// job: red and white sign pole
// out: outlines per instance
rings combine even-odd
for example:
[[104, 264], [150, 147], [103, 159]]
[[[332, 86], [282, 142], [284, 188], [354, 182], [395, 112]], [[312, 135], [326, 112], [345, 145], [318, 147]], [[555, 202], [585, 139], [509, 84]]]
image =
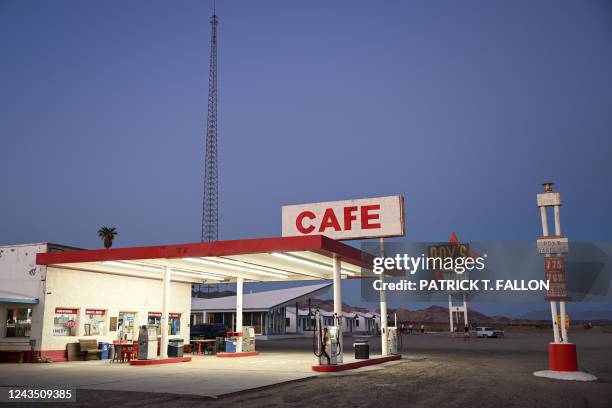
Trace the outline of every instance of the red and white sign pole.
[[[380, 308], [381, 330], [381, 350], [382, 356], [389, 356], [388, 343], [388, 314], [386, 297], [386, 293], [384, 289], [384, 271], [380, 276], [381, 285], [380, 296]], [[384, 238], [381, 237], [379, 243], [380, 241], [380, 257], [385, 258], [384, 242]]]
[[[570, 300], [567, 294], [563, 254], [569, 251], [567, 238], [561, 235], [560, 213], [561, 199], [560, 193], [552, 191], [553, 182], [544, 183], [545, 192], [537, 195], [537, 204], [540, 209], [542, 228], [542, 236], [537, 240], [538, 252], [544, 255], [545, 274], [549, 284], [549, 288], [545, 299], [550, 301], [553, 335], [554, 342], [548, 344], [549, 362], [549, 370], [534, 372], [535, 376], [569, 380], [592, 381], [597, 379], [590, 374], [578, 371], [576, 348], [575, 344], [569, 343], [566, 324], [566, 300]], [[555, 228], [555, 234], [550, 236], [548, 227], [547, 212], [547, 207], [553, 207]], [[560, 328], [557, 322], [557, 301], [559, 302], [560, 320]]]

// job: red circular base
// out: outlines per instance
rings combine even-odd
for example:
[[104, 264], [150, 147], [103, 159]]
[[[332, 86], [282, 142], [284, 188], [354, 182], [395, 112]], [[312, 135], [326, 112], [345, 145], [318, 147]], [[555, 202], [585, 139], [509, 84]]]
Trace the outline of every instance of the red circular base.
[[549, 369], [553, 371], [578, 371], [576, 348], [575, 344], [567, 343], [549, 343], [548, 347], [549, 359]]

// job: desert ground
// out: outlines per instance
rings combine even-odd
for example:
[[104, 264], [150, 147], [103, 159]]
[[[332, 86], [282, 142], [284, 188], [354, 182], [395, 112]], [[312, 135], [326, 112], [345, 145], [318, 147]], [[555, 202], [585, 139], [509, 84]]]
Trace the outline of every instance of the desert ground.
[[[491, 407], [610, 407], [612, 398], [612, 332], [598, 328], [573, 333], [571, 340], [577, 344], [581, 369], [599, 377], [597, 382], [560, 381], [535, 377], [532, 373], [547, 368], [546, 346], [551, 337], [548, 331], [520, 333], [512, 332], [500, 339], [473, 339], [453, 338], [443, 334], [415, 334], [404, 337], [402, 350], [403, 360], [382, 366], [370, 367], [338, 374], [329, 374], [228, 394], [215, 398], [192, 395], [188, 393], [177, 394], [146, 392], [77, 389], [77, 403], [68, 403], [64, 406], [84, 407], [115, 406], [126, 407], [157, 406], [172, 407], [198, 406], [217, 407], [238, 406], [261, 407], [379, 407], [383, 406], [444, 407], [470, 406]], [[312, 345], [310, 339], [289, 339], [257, 343], [262, 357], [269, 353], [300, 350], [306, 355]], [[344, 342], [347, 352], [352, 353], [352, 337], [346, 337]], [[371, 337], [372, 352], [379, 350], [378, 337]], [[53, 403], [44, 403], [46, 407], [61, 406]], [[10, 369], [9, 365], [0, 366], [0, 371]], [[7, 376], [0, 385], [18, 385], [7, 383]]]

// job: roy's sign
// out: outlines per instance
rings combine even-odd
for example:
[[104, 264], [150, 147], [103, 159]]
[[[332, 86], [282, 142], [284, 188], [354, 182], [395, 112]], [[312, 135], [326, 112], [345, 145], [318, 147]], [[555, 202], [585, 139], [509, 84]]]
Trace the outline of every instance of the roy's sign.
[[405, 232], [404, 213], [404, 201], [402, 196], [389, 196], [385, 197], [338, 201], [282, 206], [282, 236], [321, 235], [340, 240], [404, 236]]

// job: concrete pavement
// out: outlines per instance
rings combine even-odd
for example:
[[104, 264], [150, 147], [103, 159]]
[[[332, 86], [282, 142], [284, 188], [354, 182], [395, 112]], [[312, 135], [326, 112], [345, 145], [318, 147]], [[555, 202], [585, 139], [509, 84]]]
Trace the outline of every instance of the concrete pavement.
[[[280, 352], [266, 351], [258, 356], [235, 358], [219, 358], [212, 356], [194, 356], [191, 362], [172, 364], [145, 366], [131, 366], [127, 364], [111, 363], [107, 360], [99, 361], [83, 361], [64, 363], [36, 364], [0, 364], [0, 386], [58, 386], [73, 387], [79, 389], [166, 393], [214, 397], [322, 375], [312, 371], [311, 366], [316, 362], [312, 353], [300, 351], [284, 351]], [[353, 357], [345, 357], [345, 362], [355, 361]]]

